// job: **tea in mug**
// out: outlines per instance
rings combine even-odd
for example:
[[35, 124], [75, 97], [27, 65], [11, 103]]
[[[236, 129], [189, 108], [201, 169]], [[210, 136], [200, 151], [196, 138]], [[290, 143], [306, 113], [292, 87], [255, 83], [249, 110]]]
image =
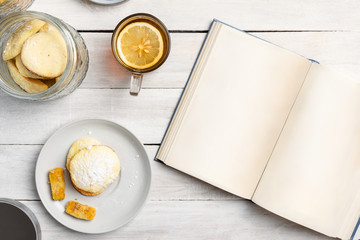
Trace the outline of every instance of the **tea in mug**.
[[137, 14], [126, 19], [118, 25], [114, 32], [112, 45], [115, 56], [122, 65], [129, 70], [141, 73], [153, 70], [161, 65], [167, 57], [169, 52], [169, 37], [166, 29], [159, 20], [156, 19], [152, 16], [145, 14]]

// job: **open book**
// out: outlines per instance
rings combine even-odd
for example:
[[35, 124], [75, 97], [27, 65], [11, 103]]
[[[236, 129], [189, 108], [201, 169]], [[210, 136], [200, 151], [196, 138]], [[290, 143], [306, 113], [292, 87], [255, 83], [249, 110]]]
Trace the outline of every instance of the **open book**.
[[218, 21], [214, 20], [212, 24], [158, 152], [156, 159], [170, 166], [234, 194], [253, 201], [260, 206], [281, 216], [329, 236], [345, 239], [351, 238], [358, 222], [360, 211], [360, 84], [326, 67]]

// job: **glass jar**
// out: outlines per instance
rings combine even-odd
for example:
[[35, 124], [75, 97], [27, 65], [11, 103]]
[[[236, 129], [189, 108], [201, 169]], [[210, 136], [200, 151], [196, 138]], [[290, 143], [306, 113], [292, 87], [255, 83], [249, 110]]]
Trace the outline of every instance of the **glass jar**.
[[[87, 48], [83, 39], [76, 30], [61, 20], [45, 13], [30, 11], [19, 12], [13, 13], [0, 20], [0, 52], [1, 56], [0, 61], [0, 88], [10, 95], [21, 99], [37, 101], [43, 101], [56, 99], [67, 95], [74, 91], [81, 83], [85, 77], [88, 69], [89, 60]], [[7, 42], [10, 37], [17, 28], [26, 22], [33, 19], [40, 19], [52, 25], [58, 29], [62, 36], [66, 44], [67, 50], [67, 64], [64, 72], [54, 85], [50, 87], [46, 90], [38, 93], [27, 93], [15, 83], [8, 69], [7, 62], [3, 60], [2, 55]]]
[[4, 16], [17, 11], [21, 11], [26, 9], [29, 7], [30, 7], [34, 0], [5, 0], [3, 3], [2, 0], [0, 0], [0, 2], [2, 2], [0, 5], [0, 18]]

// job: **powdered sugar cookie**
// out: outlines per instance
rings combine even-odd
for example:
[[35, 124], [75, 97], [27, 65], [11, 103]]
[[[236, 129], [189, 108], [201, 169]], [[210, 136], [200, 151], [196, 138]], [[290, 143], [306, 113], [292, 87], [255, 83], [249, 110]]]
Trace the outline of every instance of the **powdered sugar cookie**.
[[120, 171], [120, 161], [117, 155], [114, 150], [107, 146], [101, 145], [97, 145], [90, 148], [85, 148], [80, 151], [74, 155], [70, 162], [69, 166], [69, 170], [72, 182], [75, 188], [82, 194], [91, 196], [99, 194], [104, 190], [112, 183], [114, 182], [119, 175]]
[[71, 146], [68, 152], [67, 157], [66, 167], [69, 171], [69, 165], [70, 161], [73, 157], [76, 154], [81, 150], [88, 147], [89, 148], [93, 146], [94, 145], [100, 145], [100, 142], [93, 138], [83, 138], [75, 141]]

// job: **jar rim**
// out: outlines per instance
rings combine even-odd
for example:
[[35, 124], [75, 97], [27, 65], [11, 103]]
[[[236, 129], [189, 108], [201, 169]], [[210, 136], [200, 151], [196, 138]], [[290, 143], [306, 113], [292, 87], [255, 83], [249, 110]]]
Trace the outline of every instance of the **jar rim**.
[[[28, 100], [45, 100], [55, 94], [61, 93], [71, 81], [68, 79], [74, 74], [76, 62], [77, 61], [76, 54], [76, 49], [74, 41], [70, 34], [70, 30], [68, 25], [60, 19], [57, 18], [46, 13], [35, 11], [21, 11], [19, 12], [12, 13], [0, 20], [0, 29], [4, 29], [1, 31], [6, 31], [6, 29], [12, 25], [11, 20], [18, 18], [31, 18], [43, 20], [48, 23], [56, 27], [56, 28], [61, 34], [66, 44], [67, 50], [67, 60], [66, 67], [63, 74], [61, 75], [59, 79], [54, 85], [43, 91], [36, 93], [31, 93], [23, 92], [15, 90], [7, 85], [4, 80], [0, 78], [0, 88], [12, 96], [23, 99]], [[58, 88], [61, 86], [60, 90]], [[64, 86], [60, 85], [64, 84]]]
[[25, 0], [27, 1], [21, 0], [11, 0], [13, 1], [8, 0], [0, 4], [0, 18], [10, 14], [14, 12], [21, 11], [23, 11], [28, 8], [33, 4], [34, 0]]

